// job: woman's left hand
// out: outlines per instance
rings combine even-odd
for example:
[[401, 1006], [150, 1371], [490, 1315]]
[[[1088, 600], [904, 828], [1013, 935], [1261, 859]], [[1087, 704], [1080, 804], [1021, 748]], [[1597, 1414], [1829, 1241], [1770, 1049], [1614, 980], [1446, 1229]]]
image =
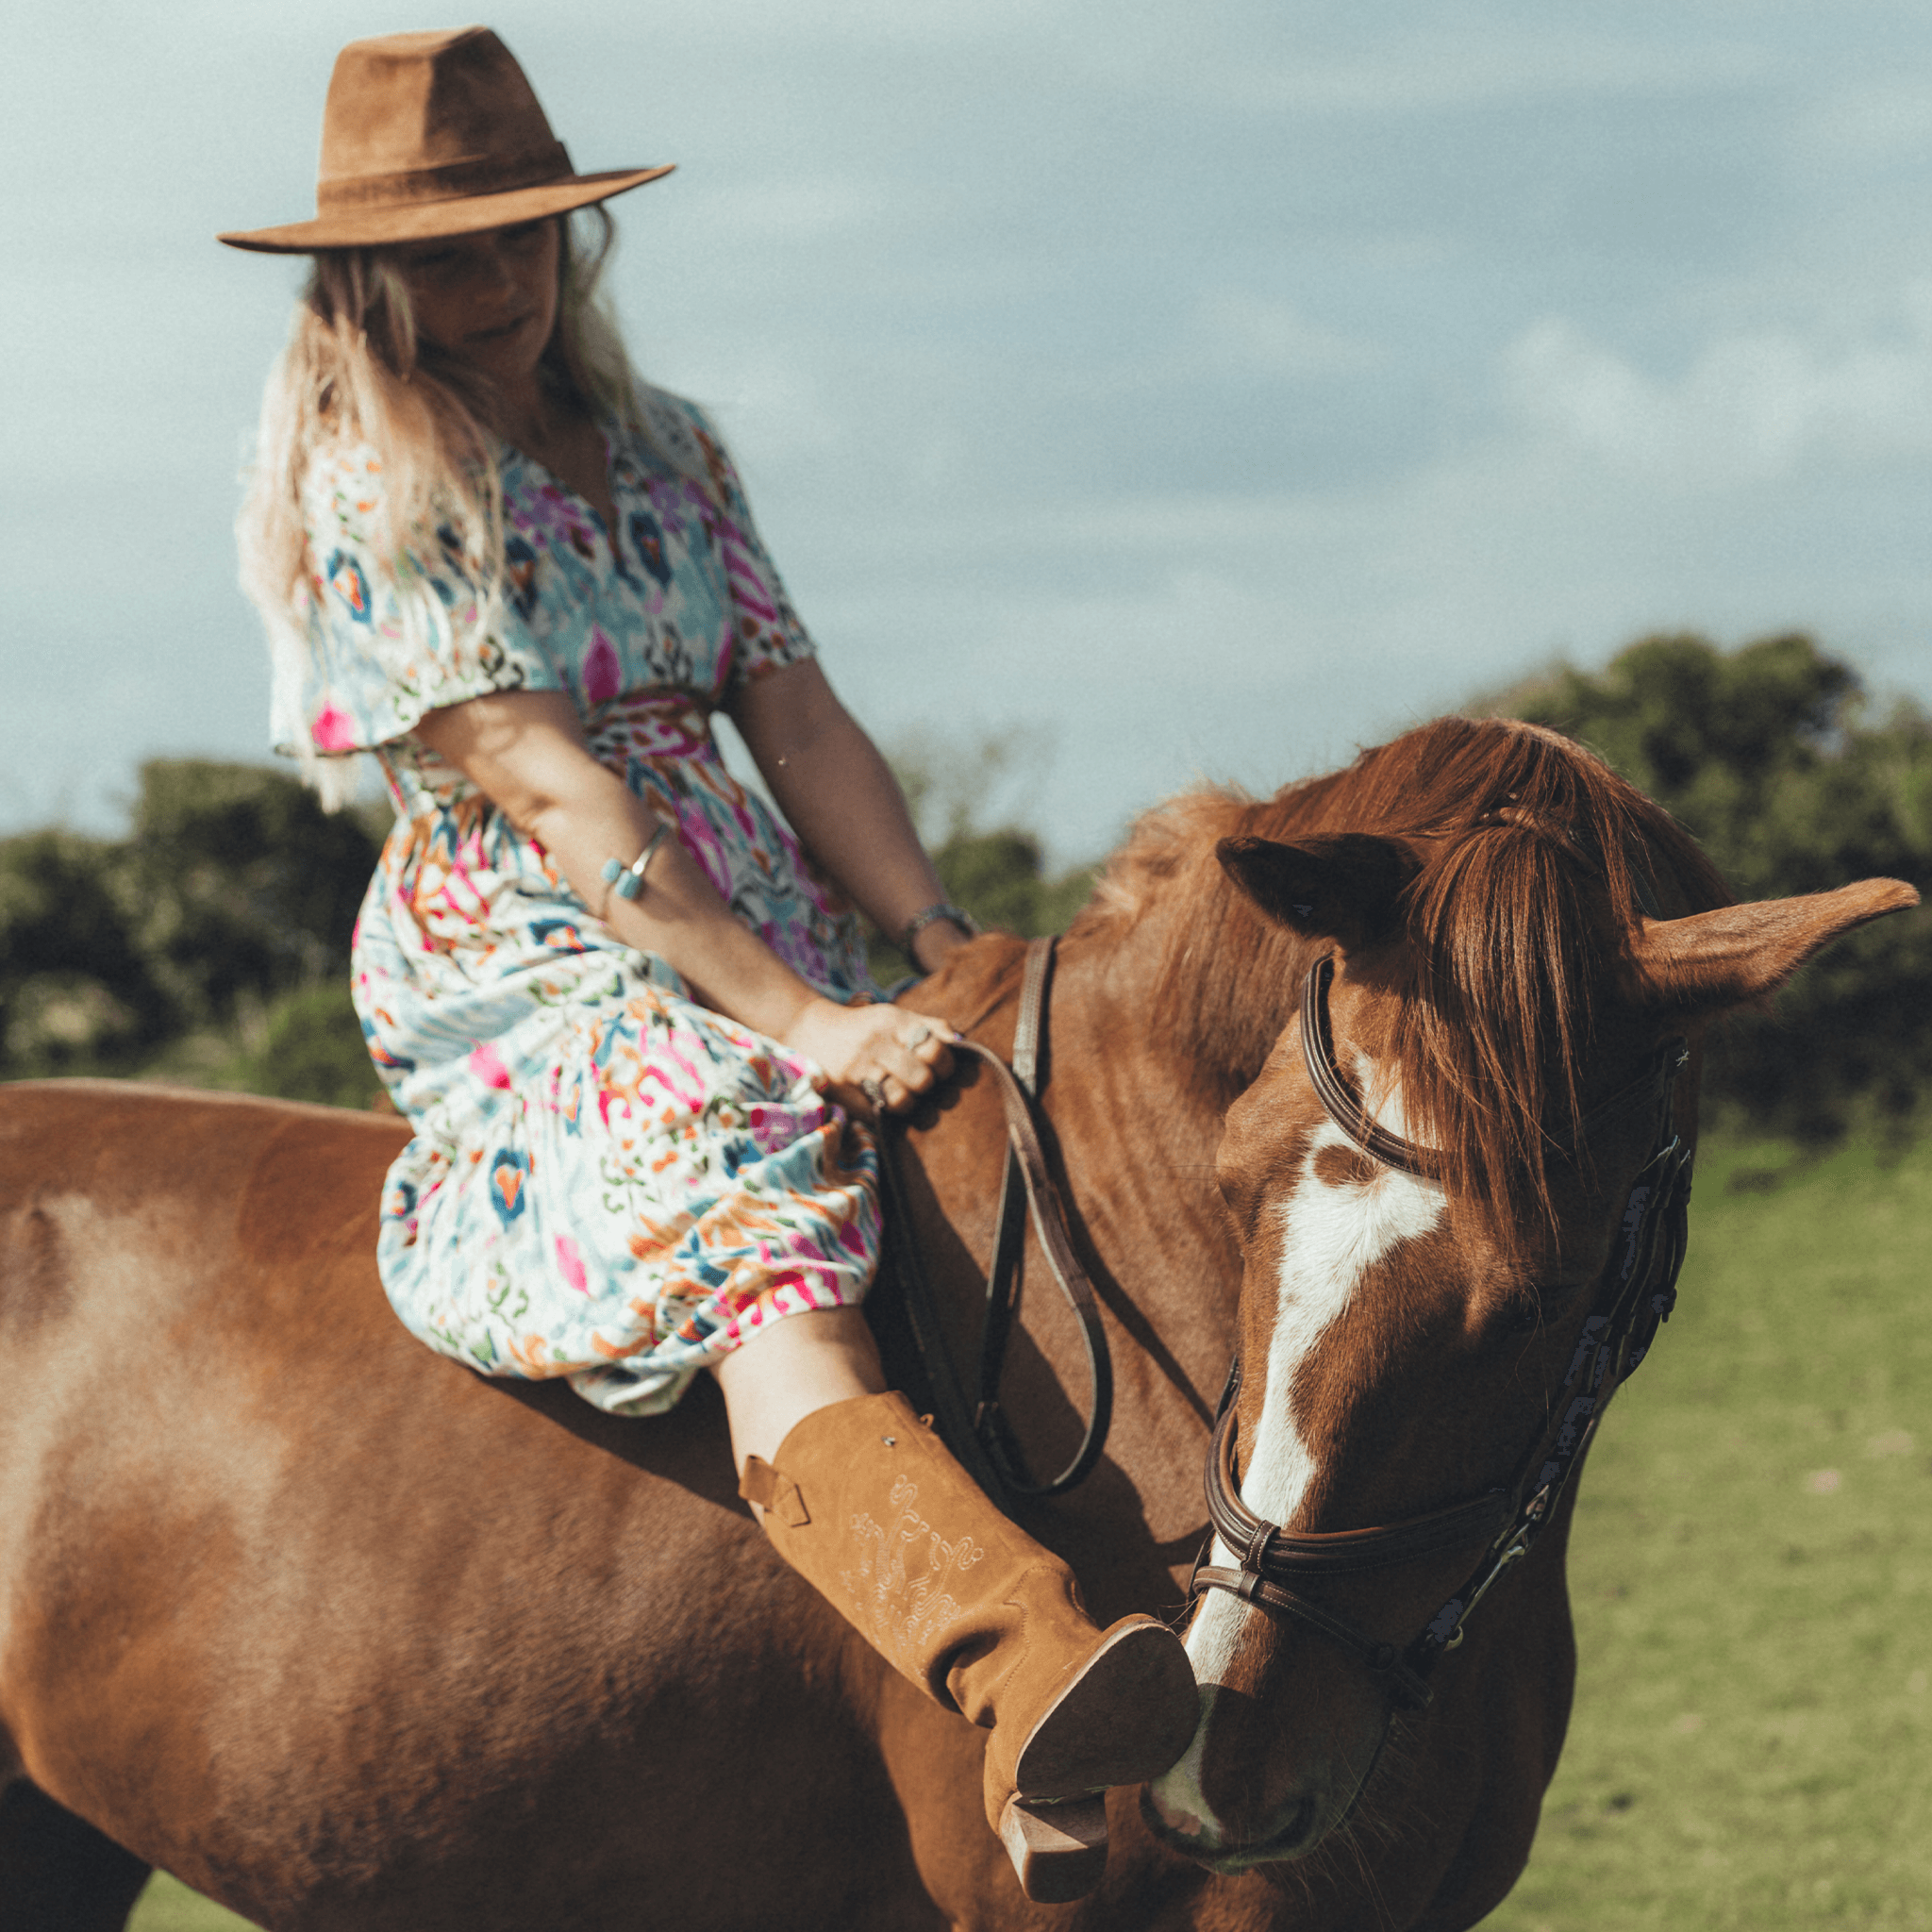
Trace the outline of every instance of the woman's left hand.
[[824, 1066], [835, 1087], [847, 1090], [841, 1100], [861, 1095], [873, 1110], [909, 1112], [954, 1071], [949, 1042], [957, 1037], [944, 1022], [887, 1005], [841, 1006], [821, 997], [809, 1000], [785, 1033], [786, 1043]]

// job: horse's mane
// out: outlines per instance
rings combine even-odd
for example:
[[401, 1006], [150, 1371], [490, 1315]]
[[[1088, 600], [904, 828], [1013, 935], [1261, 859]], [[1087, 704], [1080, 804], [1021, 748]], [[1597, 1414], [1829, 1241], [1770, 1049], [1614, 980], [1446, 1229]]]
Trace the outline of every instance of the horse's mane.
[[1074, 931], [1121, 941], [1139, 928], [1159, 947], [1148, 1021], [1223, 1105], [1254, 1079], [1293, 1011], [1309, 941], [1265, 919], [1222, 873], [1214, 848], [1224, 837], [1258, 837], [1285, 842], [1350, 831], [1416, 840], [1423, 863], [1401, 903], [1410, 968], [1391, 1053], [1409, 1134], [1441, 1150], [1451, 1196], [1513, 1219], [1549, 1207], [1548, 1158], [1584, 1111], [1576, 1081], [1593, 1036], [1597, 1000], [1617, 971], [1619, 946], [1648, 897], [1667, 917], [1730, 903], [1721, 877], [1684, 828], [1584, 748], [1550, 730], [1511, 721], [1445, 718], [1360, 755], [1351, 766], [1258, 800], [1215, 787], [1185, 795], [1144, 815], [1111, 860]]

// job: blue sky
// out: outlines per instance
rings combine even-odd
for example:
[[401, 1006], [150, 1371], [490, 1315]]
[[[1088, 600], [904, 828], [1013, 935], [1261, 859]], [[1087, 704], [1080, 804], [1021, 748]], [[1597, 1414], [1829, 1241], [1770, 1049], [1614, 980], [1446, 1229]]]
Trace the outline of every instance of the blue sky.
[[[1202, 774], [1269, 788], [1562, 655], [1590, 665], [1646, 628], [1697, 626], [1726, 640], [1808, 626], [1884, 689], [1932, 689], [1932, 11], [1895, 4], [1313, 5], [1283, 0], [716, 0], [682, 6], [590, 4], [492, 10], [583, 169], [678, 160], [679, 174], [622, 200], [617, 302], [645, 372], [711, 407], [734, 445], [768, 541], [844, 695], [881, 740], [966, 744], [1031, 721], [998, 808], [1029, 817], [1066, 860], [1104, 850], [1134, 809]], [[267, 678], [252, 617], [234, 588], [229, 524], [261, 378], [281, 337], [296, 270], [215, 247], [211, 233], [308, 212], [322, 92], [341, 40], [453, 19], [224, 0], [150, 8], [82, 1], [13, 21], [0, 175], [5, 710], [0, 832], [52, 820], [112, 828], [144, 755], [263, 756]]]

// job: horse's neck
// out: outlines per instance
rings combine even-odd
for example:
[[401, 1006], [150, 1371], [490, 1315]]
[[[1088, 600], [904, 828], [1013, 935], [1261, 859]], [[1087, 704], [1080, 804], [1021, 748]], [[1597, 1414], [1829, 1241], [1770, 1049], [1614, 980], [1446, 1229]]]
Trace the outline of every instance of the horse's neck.
[[[1155, 948], [1148, 944], [1113, 945], [1073, 939], [1060, 944], [1052, 1008], [1049, 1074], [1063, 1091], [1075, 1086], [1108, 1098], [1116, 1131], [1107, 1138], [1129, 1163], [1141, 1158], [1165, 1168], [1180, 1158], [1211, 1165], [1227, 1101], [1219, 1077], [1208, 1076], [1177, 1047], [1158, 1004]], [[1132, 1132], [1136, 1122], [1158, 1127], [1154, 1135]]]
[[[1102, 1300], [1115, 1318], [1118, 1398], [1108, 1455], [1133, 1478], [1144, 1522], [1158, 1541], [1191, 1530], [1200, 1517], [1197, 1453], [1229, 1357], [1240, 1286], [1240, 1261], [1214, 1182], [1222, 1109], [1157, 1033], [1150, 974], [1131, 951], [1085, 935], [1061, 941], [1046, 1017], [1042, 1114], [1050, 1159], [1064, 1185], [1075, 1245], [1086, 1252]], [[989, 1147], [965, 1144], [999, 1131], [991, 1111], [976, 1109], [953, 1145], [932, 1148], [927, 1168], [947, 1218], [982, 1271], [990, 1257]], [[1002, 1053], [1009, 1053], [1019, 1001], [1020, 948], [1000, 952], [983, 943], [970, 970], [950, 984], [961, 1003], [940, 1008]], [[1027, 1288], [1028, 1325], [1064, 1389], [1078, 1391], [1086, 1377], [1069, 1324], [1053, 1317], [1051, 1290], [1036, 1275]], [[984, 1299], [981, 1276], [972, 1271], [950, 1283], [962, 1307]], [[1026, 1367], [1018, 1361], [1007, 1385], [1019, 1413], [1028, 1399]]]
[[1081, 1215], [1125, 1291], [1142, 1307], [1200, 1332], [1224, 1310], [1230, 1324], [1239, 1285], [1239, 1261], [1216, 1183], [1216, 1161], [1229, 1093], [1219, 1078], [1206, 1078], [1166, 1035], [1149, 980], [1133, 958], [1077, 941], [1066, 943], [1054, 1008], [1047, 1108]]
[[[1219, 1074], [1206, 1076], [1176, 1045], [1158, 1008], [1157, 993], [1161, 950], [1158, 935], [1149, 933], [1121, 944], [1083, 936], [1059, 941], [1041, 1030], [1047, 1112], [1062, 1151], [1104, 1154], [1111, 1181], [1139, 1192], [1147, 1168], [1165, 1174], [1180, 1161], [1211, 1167], [1228, 1095]], [[1024, 948], [1010, 941], [1002, 951], [984, 941], [913, 997], [1010, 1058], [1019, 1013]]]

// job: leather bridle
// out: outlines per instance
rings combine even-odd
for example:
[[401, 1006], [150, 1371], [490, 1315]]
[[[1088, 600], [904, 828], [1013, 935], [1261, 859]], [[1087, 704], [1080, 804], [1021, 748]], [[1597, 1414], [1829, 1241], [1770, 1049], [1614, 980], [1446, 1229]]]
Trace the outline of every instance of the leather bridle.
[[[1656, 1109], [1659, 1123], [1651, 1151], [1631, 1184], [1618, 1240], [1550, 1412], [1507, 1483], [1458, 1503], [1384, 1526], [1297, 1533], [1256, 1516], [1241, 1499], [1236, 1435], [1241, 1360], [1236, 1352], [1213, 1427], [1204, 1478], [1212, 1531], [1234, 1556], [1234, 1566], [1198, 1562], [1189, 1595], [1218, 1590], [1312, 1628], [1387, 1684], [1393, 1711], [1426, 1706], [1435, 1665], [1461, 1642], [1467, 1620], [1508, 1566], [1526, 1555], [1550, 1521], [1616, 1390], [1635, 1371], [1674, 1306], [1686, 1241], [1691, 1158], [1672, 1125], [1672, 1090], [1689, 1053], [1682, 1038], [1661, 1042], [1645, 1073], [1583, 1116], [1571, 1145], [1575, 1153], [1602, 1126], [1641, 1107]], [[941, 1436], [988, 1491], [1008, 1505], [1066, 1493], [1091, 1473], [1103, 1452], [1110, 1420], [1112, 1372], [1096, 1294], [1069, 1238], [1067, 1218], [1035, 1124], [1054, 951], [1051, 938], [1028, 944], [1010, 1073], [992, 1050], [961, 1039], [953, 1047], [977, 1058], [994, 1085], [1008, 1128], [1008, 1157], [986, 1294], [976, 1397], [969, 1398], [946, 1341], [916, 1241], [891, 1127], [879, 1138], [887, 1239]], [[998, 1403], [1005, 1351], [1019, 1307], [1024, 1218], [1029, 1208], [1052, 1275], [1077, 1318], [1091, 1374], [1091, 1407], [1082, 1441], [1065, 1469], [1044, 1482], [1035, 1479]], [[1385, 1570], [1467, 1547], [1481, 1552], [1463, 1582], [1407, 1646], [1371, 1637], [1304, 1592], [1324, 1578]], [[1327, 1009], [1332, 955], [1312, 964], [1301, 992], [1301, 1043], [1309, 1076], [1327, 1114], [1357, 1147], [1380, 1164], [1422, 1178], [1440, 1178], [1438, 1155], [1386, 1130], [1368, 1114], [1336, 1060]]]
[[[1430, 1677], [1441, 1657], [1460, 1643], [1468, 1619], [1507, 1568], [1526, 1555], [1550, 1521], [1614, 1393], [1638, 1366], [1672, 1309], [1686, 1243], [1691, 1158], [1672, 1125], [1672, 1092], [1689, 1051], [1683, 1039], [1661, 1043], [1645, 1074], [1591, 1110], [1578, 1124], [1574, 1148], [1609, 1121], [1642, 1107], [1656, 1108], [1659, 1125], [1649, 1155], [1632, 1183], [1616, 1244], [1549, 1414], [1507, 1484], [1444, 1508], [1383, 1526], [1331, 1532], [1294, 1532], [1256, 1516], [1241, 1499], [1236, 1445], [1241, 1358], [1235, 1355], [1206, 1461], [1206, 1491], [1214, 1532], [1234, 1557], [1235, 1565], [1197, 1564], [1190, 1594], [1217, 1589], [1312, 1628], [1387, 1683], [1392, 1707], [1420, 1708], [1431, 1700]], [[1481, 1555], [1460, 1586], [1406, 1647], [1374, 1638], [1302, 1592], [1320, 1578], [1391, 1568], [1456, 1549], [1480, 1547]], [[1330, 1118], [1360, 1151], [1383, 1165], [1429, 1179], [1441, 1173], [1436, 1155], [1388, 1131], [1371, 1119], [1336, 1061], [1326, 1011], [1333, 956], [1323, 956], [1307, 971], [1301, 1004], [1301, 1043], [1313, 1086]]]

